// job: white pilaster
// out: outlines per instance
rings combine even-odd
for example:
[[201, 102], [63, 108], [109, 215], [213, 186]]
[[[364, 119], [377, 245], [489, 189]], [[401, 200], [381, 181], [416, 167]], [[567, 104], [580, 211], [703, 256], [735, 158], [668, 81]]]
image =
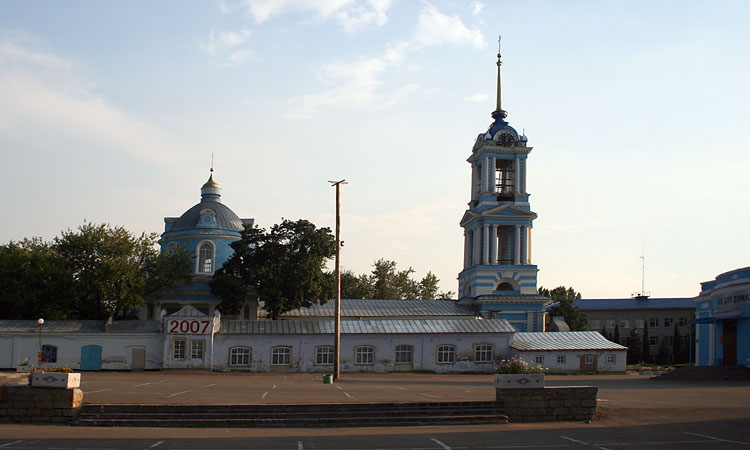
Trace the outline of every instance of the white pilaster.
[[514, 265], [520, 265], [520, 237], [521, 239], [520, 232], [520, 225], [514, 225], [514, 236], [515, 240], [514, 253]]
[[527, 260], [528, 250], [528, 227], [525, 226], [521, 227], [523, 248], [521, 250], [521, 259], [520, 264], [524, 265], [528, 264]]
[[477, 191], [478, 175], [476, 166], [472, 163], [472, 169], [471, 190], [471, 200], [473, 201], [477, 199]]
[[476, 265], [479, 264], [480, 248], [480, 242], [481, 240], [478, 232], [480, 228], [474, 228], [472, 231], [472, 265]]
[[491, 254], [490, 263], [492, 265], [498, 265], [498, 242], [497, 229], [497, 225], [491, 225], [490, 248], [490, 256]]
[[482, 260], [482, 264], [487, 265], [489, 264], [489, 225], [483, 225], [482, 228], [483, 239]]
[[469, 235], [469, 231], [465, 230], [464, 231], [464, 269], [468, 268], [470, 266], [471, 244]]
[[528, 225], [527, 230], [527, 237], [528, 241], [527, 248], [528, 252], [527, 253], [527, 264], [532, 264], [532, 259], [531, 257], [532, 253], [531, 248], [532, 244], [531, 235], [532, 227]]
[[488, 192], [494, 193], [496, 189], [495, 187], [496, 183], [495, 178], [496, 174], [495, 165], [496, 167], [495, 157], [488, 157], [488, 170], [489, 174], [488, 175], [489, 187]]

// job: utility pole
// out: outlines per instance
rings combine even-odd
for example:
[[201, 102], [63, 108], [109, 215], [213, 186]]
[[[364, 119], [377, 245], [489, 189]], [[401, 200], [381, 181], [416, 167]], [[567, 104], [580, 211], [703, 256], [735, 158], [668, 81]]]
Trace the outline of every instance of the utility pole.
[[335, 382], [340, 379], [340, 323], [341, 301], [341, 284], [340, 261], [340, 253], [342, 242], [340, 239], [340, 186], [343, 184], [349, 184], [344, 180], [339, 181], [329, 181], [336, 189], [336, 247], [335, 264], [336, 286], [335, 314], [334, 335], [334, 351], [335, 357], [333, 378]]

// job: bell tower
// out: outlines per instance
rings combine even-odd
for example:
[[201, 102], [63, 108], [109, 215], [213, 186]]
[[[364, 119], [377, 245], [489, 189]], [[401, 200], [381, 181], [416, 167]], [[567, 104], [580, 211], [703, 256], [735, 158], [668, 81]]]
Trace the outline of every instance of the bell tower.
[[493, 120], [487, 131], [478, 135], [467, 162], [471, 165], [470, 203], [459, 224], [464, 230], [464, 254], [463, 269], [459, 274], [458, 296], [461, 303], [474, 306], [483, 317], [508, 319], [519, 331], [544, 331], [544, 307], [548, 299], [537, 294], [537, 266], [531, 263], [531, 230], [537, 215], [530, 208], [526, 174], [528, 156], [533, 148], [528, 146], [525, 134], [519, 134], [506, 120], [508, 113], [502, 108], [501, 71], [501, 55], [498, 49], [497, 60], [497, 90], [495, 110], [491, 114]]

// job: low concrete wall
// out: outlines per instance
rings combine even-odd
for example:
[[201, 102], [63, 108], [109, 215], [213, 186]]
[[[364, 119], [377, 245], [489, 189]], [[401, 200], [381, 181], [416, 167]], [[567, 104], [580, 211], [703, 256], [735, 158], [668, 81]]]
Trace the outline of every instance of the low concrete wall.
[[508, 416], [510, 422], [576, 421], [589, 420], [596, 414], [598, 387], [576, 386], [574, 387], [552, 387], [525, 389], [496, 389], [496, 400], [502, 403], [504, 414]]
[[38, 388], [29, 386], [18, 386], [6, 385], [0, 387], [0, 421], [7, 422], [68, 423], [72, 421], [83, 403], [83, 392], [79, 389]]

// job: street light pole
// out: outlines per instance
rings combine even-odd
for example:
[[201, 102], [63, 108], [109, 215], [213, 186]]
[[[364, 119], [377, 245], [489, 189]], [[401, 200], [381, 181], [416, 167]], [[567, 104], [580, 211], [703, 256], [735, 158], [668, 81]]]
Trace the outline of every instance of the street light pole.
[[340, 237], [340, 185], [345, 184], [349, 184], [344, 180], [339, 181], [329, 181], [336, 189], [336, 248], [335, 263], [336, 285], [335, 315], [334, 334], [334, 351], [335, 357], [333, 377], [335, 381], [340, 379], [340, 326], [341, 294], [340, 252], [342, 244]]
[[42, 357], [42, 325], [44, 324], [44, 320], [43, 318], [39, 318], [37, 322], [39, 327], [39, 346], [38, 359], [39, 365], [41, 368], [43, 358]]

